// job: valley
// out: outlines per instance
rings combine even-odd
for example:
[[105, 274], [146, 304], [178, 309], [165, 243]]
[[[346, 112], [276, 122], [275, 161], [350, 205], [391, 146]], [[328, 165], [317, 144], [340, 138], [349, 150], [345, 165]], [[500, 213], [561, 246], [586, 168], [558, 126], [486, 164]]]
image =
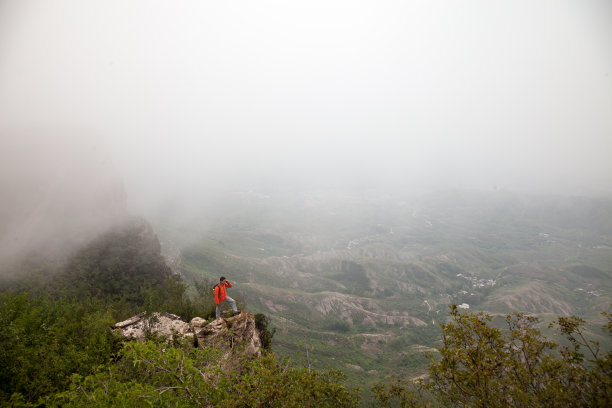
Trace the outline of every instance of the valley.
[[388, 375], [418, 377], [426, 371], [427, 355], [440, 342], [439, 322], [447, 321], [449, 304], [496, 314], [523, 312], [540, 317], [542, 331], [555, 316], [577, 315], [584, 318], [593, 337], [600, 340], [601, 311], [608, 310], [612, 301], [612, 201], [565, 197], [527, 197], [501, 192], [469, 192], [453, 191], [417, 197], [380, 196], [367, 198], [340, 194], [312, 194], [286, 195], [237, 193], [216, 207], [224, 212], [205, 214], [182, 225], [158, 222], [155, 226], [163, 243], [170, 242], [174, 252], [174, 268], [190, 281], [216, 281], [221, 274], [236, 283], [231, 295], [251, 311], [267, 314], [277, 330], [272, 344], [277, 355], [320, 369], [328, 366], [342, 370], [353, 384], [366, 388]]

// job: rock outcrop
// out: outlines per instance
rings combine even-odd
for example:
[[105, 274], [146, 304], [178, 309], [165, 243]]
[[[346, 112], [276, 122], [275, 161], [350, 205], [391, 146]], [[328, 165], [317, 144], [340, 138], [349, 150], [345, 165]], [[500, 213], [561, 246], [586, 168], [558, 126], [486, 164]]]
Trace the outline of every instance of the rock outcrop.
[[151, 335], [156, 335], [169, 339], [174, 335], [178, 335], [186, 337], [193, 337], [193, 331], [188, 323], [181, 320], [179, 316], [168, 313], [154, 313], [149, 315], [142, 313], [126, 320], [113, 325], [113, 329], [118, 329], [124, 337], [131, 340], [144, 341]]
[[167, 313], [140, 314], [113, 325], [113, 329], [119, 330], [124, 337], [131, 340], [143, 341], [152, 336], [161, 336], [170, 341], [176, 336], [193, 339], [194, 346], [199, 348], [212, 347], [223, 351], [224, 358], [228, 358], [231, 353], [239, 349], [242, 355], [253, 356], [259, 356], [262, 352], [262, 344], [259, 331], [256, 326], [254, 314], [244, 312], [236, 316], [216, 319], [208, 323], [205, 319], [198, 317], [193, 318], [189, 323], [183, 321], [179, 316]]
[[191, 324], [192, 329], [195, 335], [195, 339], [194, 343], [199, 347], [211, 347], [225, 349], [232, 349], [237, 346], [244, 347], [243, 354], [259, 356], [261, 354], [262, 344], [258, 330], [255, 324], [255, 320], [253, 315], [245, 312], [233, 317], [216, 319], [203, 327], [200, 317], [192, 319]]

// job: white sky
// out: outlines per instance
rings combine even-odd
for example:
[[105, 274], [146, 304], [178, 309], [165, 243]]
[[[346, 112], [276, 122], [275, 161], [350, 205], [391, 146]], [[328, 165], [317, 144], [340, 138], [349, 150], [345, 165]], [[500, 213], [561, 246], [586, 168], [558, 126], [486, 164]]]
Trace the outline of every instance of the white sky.
[[85, 137], [99, 137], [124, 177], [132, 201], [161, 201], [168, 195], [187, 198], [219, 189], [386, 188], [415, 191], [450, 187], [591, 194], [612, 194], [612, 2], [607, 0], [355, 1], [304, 1], [0, 0], [0, 137], [10, 138], [13, 130], [37, 129], [34, 137], [46, 137], [79, 129]]

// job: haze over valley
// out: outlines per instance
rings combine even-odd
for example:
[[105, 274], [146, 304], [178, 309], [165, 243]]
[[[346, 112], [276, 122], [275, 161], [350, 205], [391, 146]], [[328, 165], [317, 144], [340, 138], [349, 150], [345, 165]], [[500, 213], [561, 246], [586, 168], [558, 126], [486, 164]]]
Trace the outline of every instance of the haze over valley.
[[[449, 321], [449, 306], [456, 304], [463, 311], [502, 314], [518, 312], [539, 318], [538, 329], [562, 343], [566, 341], [547, 326], [558, 316], [578, 315], [586, 320], [586, 333], [608, 351], [612, 345], [600, 330], [612, 301], [612, 3], [604, 0], [497, 1], [234, 1], [230, 2], [139, 0], [33, 2], [12, 0], [0, 2], [0, 288], [7, 293], [21, 290], [70, 296], [110, 296], [108, 313], [126, 320], [135, 309], [162, 305], [193, 314], [214, 306], [204, 290], [224, 275], [235, 284], [231, 292], [243, 310], [267, 315], [274, 329], [273, 351], [306, 367], [342, 369], [351, 385], [372, 385], [390, 375], [414, 379], [427, 373], [428, 354], [441, 344], [440, 324]], [[0, 379], [0, 398], [11, 397], [3, 387], [11, 379]], [[66, 386], [72, 367], [56, 383]], [[159, 293], [149, 285], [163, 283]]]
[[305, 194], [288, 196], [238, 193], [225, 202], [224, 210], [211, 225], [209, 219], [195, 220], [178, 230], [158, 229], [167, 233], [167, 240], [180, 248], [180, 263], [175, 266], [188, 278], [196, 280], [203, 274], [213, 281], [218, 274], [235, 278], [244, 302], [269, 315], [278, 331], [275, 338], [277, 352], [283, 355], [301, 356], [308, 349], [314, 363], [321, 369], [329, 365], [347, 371], [350, 378], [368, 382], [386, 375], [421, 375], [427, 361], [424, 354], [438, 344], [441, 333], [437, 324], [446, 320], [450, 304], [495, 314], [523, 312], [543, 318], [542, 330], [556, 316], [580, 315], [586, 318], [593, 333], [598, 333], [603, 320], [599, 313], [611, 303], [612, 245], [612, 200], [577, 197], [557, 197], [529, 196], [498, 192], [446, 191], [412, 198], [388, 196], [365, 196]]

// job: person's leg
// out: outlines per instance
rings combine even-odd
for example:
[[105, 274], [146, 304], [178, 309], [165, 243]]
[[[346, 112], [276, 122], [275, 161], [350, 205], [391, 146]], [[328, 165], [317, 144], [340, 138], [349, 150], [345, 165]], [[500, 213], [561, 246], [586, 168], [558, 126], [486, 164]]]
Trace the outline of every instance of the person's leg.
[[231, 297], [227, 296], [225, 300], [226, 301], [228, 301], [231, 306], [232, 310], [233, 310], [234, 314], [238, 313], [237, 307], [236, 306], [236, 302]]
[[221, 317], [221, 307], [224, 302], [225, 301], [220, 301], [216, 306], [216, 317], [217, 319]]

